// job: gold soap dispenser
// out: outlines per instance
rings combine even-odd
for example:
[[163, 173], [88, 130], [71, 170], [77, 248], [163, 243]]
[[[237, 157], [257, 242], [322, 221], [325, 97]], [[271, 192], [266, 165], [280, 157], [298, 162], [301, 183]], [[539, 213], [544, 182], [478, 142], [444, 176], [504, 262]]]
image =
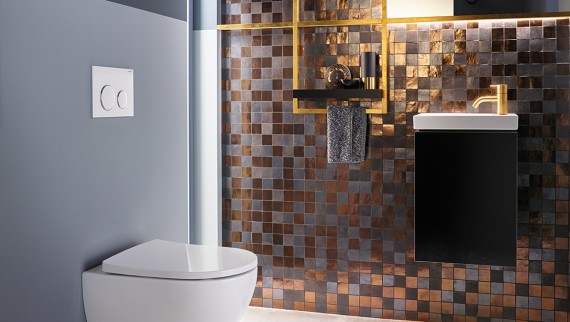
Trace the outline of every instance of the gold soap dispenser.
[[476, 99], [473, 104], [474, 109], [478, 109], [479, 104], [486, 102], [497, 103], [497, 115], [507, 115], [508, 113], [507, 91], [508, 89], [506, 84], [498, 84], [494, 85], [490, 85], [497, 88], [497, 92], [495, 96], [483, 96]]

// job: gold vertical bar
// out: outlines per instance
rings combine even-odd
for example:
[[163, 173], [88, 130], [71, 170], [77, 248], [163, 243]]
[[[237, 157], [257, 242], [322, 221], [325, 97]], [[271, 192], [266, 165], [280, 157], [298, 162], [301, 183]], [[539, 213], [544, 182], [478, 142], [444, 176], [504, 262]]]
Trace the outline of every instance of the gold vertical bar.
[[389, 50], [387, 20], [387, 0], [382, 0], [382, 81], [381, 79], [382, 102], [381, 113], [385, 115], [388, 111], [388, 78], [389, 68], [388, 64], [389, 60]]
[[[300, 6], [300, 0], [293, 0], [293, 13], [292, 17], [293, 23], [293, 30], [292, 28], [293, 36], [293, 70], [293, 89], [299, 89], [299, 34]], [[293, 98], [293, 113], [295, 114], [299, 113], [299, 102], [298, 98]]]

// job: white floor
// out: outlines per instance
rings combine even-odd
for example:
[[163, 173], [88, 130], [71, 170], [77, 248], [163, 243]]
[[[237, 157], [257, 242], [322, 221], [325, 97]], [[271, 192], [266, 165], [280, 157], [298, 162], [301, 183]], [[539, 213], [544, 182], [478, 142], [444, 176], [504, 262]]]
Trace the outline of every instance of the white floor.
[[299, 322], [381, 322], [396, 321], [394, 320], [377, 319], [371, 318], [355, 317], [338, 315], [296, 311], [264, 308], [256, 307], [249, 307], [241, 321], [242, 322], [292, 322], [290, 321]]

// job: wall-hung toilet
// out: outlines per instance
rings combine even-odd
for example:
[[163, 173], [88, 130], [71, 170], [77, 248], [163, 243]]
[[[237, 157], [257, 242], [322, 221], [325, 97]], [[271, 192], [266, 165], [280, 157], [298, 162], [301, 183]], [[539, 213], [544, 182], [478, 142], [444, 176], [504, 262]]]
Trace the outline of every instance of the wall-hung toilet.
[[83, 273], [83, 295], [87, 322], [239, 322], [252, 297], [257, 277], [257, 256], [246, 250], [222, 247], [195, 245], [158, 240], [153, 240], [126, 250], [104, 261], [102, 265]]

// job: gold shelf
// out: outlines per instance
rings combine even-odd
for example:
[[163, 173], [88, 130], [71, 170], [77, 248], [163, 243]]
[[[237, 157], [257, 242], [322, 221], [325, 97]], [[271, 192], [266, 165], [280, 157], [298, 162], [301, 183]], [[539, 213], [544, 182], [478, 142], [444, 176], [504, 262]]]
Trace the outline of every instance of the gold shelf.
[[[309, 27], [345, 26], [354, 25], [359, 25], [380, 24], [382, 27], [382, 73], [381, 88], [382, 107], [379, 109], [367, 109], [366, 114], [383, 114], [387, 113], [388, 101], [388, 92], [387, 88], [388, 82], [388, 45], [386, 5], [386, 0], [382, 0], [382, 19], [367, 19], [316, 21], [309, 22], [307, 21], [300, 21], [300, 15], [299, 0], [293, 0], [293, 43], [296, 47], [296, 50], [293, 50], [293, 90], [299, 89], [299, 29]], [[327, 109], [309, 109], [299, 108], [299, 98], [293, 98], [293, 114], [325, 114]]]
[[[296, 113], [295, 111], [294, 114], [326, 114], [328, 109], [324, 108], [312, 109], [308, 109], [302, 108], [303, 109], [298, 109]], [[386, 114], [381, 110], [383, 109], [366, 109], [366, 114]]]

